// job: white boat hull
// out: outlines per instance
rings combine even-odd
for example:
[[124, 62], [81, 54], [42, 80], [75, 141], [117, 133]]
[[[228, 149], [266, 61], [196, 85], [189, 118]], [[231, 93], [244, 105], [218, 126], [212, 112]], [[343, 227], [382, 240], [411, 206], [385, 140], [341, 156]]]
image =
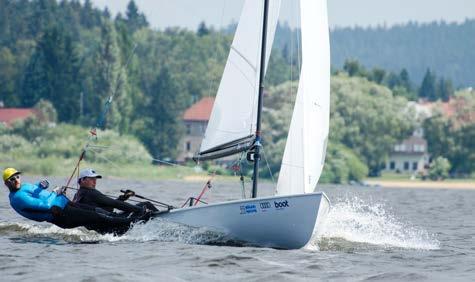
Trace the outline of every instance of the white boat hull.
[[258, 246], [285, 249], [296, 249], [305, 246], [309, 241], [312, 235], [329, 211], [330, 204], [328, 198], [323, 192], [297, 195], [279, 196], [241, 200], [172, 210], [160, 217], [171, 221], [195, 227], [203, 227], [214, 231], [221, 232], [233, 239], [246, 242]]

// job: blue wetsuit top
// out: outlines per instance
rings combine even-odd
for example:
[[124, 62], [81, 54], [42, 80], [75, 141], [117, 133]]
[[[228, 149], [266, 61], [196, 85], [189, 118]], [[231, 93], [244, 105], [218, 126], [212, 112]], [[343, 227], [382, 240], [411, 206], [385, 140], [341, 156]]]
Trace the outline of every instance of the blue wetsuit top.
[[37, 221], [46, 221], [51, 222], [53, 218], [52, 214], [50, 210], [52, 206], [57, 206], [62, 209], [66, 206], [69, 200], [66, 196], [57, 194], [42, 188], [37, 184], [23, 183], [25, 184], [21, 184], [19, 191], [9, 193], [10, 204], [15, 211], [26, 218]]

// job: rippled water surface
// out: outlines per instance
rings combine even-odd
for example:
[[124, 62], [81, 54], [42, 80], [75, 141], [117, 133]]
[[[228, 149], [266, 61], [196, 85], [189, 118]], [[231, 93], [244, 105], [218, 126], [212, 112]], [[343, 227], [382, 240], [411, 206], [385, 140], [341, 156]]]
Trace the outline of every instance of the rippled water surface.
[[[6, 187], [2, 190], [0, 201], [0, 275], [2, 281], [49, 281], [53, 280], [72, 281], [179, 281], [187, 280], [265, 281], [312, 281], [319, 280], [352, 281], [434, 281], [475, 281], [475, 191], [415, 189], [388, 189], [369, 187], [324, 186], [320, 189], [325, 191], [332, 202], [332, 207], [321, 235], [302, 249], [289, 251], [264, 248], [229, 246], [218, 234], [202, 229], [196, 229], [156, 219], [146, 224], [136, 226], [123, 236], [100, 235], [83, 229], [64, 230], [51, 225], [24, 220], [9, 207]], [[169, 181], [155, 182], [126, 181], [108, 178], [99, 182], [98, 189], [110, 194], [124, 188], [130, 188], [145, 196], [176, 205], [181, 205], [187, 197], [199, 194], [204, 183], [176, 182]], [[240, 198], [242, 194], [239, 183], [216, 183], [205, 196], [204, 201], [214, 202]], [[263, 184], [259, 195], [272, 195], [273, 184]], [[53, 185], [62, 185], [64, 179], [52, 179]]]

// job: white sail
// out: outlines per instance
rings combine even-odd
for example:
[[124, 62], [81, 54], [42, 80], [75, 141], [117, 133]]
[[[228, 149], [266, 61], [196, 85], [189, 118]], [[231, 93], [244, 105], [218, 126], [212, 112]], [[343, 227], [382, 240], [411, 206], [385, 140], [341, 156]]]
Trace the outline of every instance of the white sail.
[[313, 192], [323, 169], [329, 130], [330, 100], [330, 50], [326, 0], [300, 0], [302, 52], [302, 66], [298, 91], [279, 177], [276, 194], [281, 195], [299, 194]]
[[[239, 22], [220, 84], [206, 132], [200, 148], [201, 152], [254, 134], [257, 118], [258, 84], [260, 68], [261, 43], [263, 19], [262, 21], [264, 1], [252, 0], [246, 0], [244, 4]], [[269, 4], [266, 57], [266, 67], [270, 55], [275, 31], [277, 24], [281, 0], [270, 0]]]

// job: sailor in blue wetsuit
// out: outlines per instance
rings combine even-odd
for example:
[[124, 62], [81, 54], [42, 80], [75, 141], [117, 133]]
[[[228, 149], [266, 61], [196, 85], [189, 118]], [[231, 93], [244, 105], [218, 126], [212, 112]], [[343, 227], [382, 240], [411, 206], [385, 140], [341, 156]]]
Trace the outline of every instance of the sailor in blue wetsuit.
[[47, 191], [46, 189], [49, 185], [48, 181], [44, 180], [36, 184], [26, 183], [22, 184], [20, 178], [20, 172], [13, 168], [7, 168], [3, 174], [3, 180], [10, 191], [9, 198], [12, 208], [21, 215], [29, 219], [37, 221], [44, 221], [53, 222], [53, 215], [51, 211], [51, 207], [55, 206], [63, 210], [69, 201], [64, 195], [59, 195], [56, 193]]
[[59, 192], [51, 192], [47, 190], [49, 183], [45, 180], [37, 184], [21, 183], [20, 172], [13, 168], [6, 168], [3, 173], [3, 179], [10, 192], [9, 197], [12, 208], [21, 215], [29, 219], [37, 221], [46, 221], [63, 228], [72, 228], [81, 226], [98, 231], [102, 233], [122, 233], [128, 230], [131, 223], [137, 220], [137, 218], [133, 218], [117, 217], [112, 214], [99, 213], [95, 211], [94, 207], [73, 203], [64, 195]]

